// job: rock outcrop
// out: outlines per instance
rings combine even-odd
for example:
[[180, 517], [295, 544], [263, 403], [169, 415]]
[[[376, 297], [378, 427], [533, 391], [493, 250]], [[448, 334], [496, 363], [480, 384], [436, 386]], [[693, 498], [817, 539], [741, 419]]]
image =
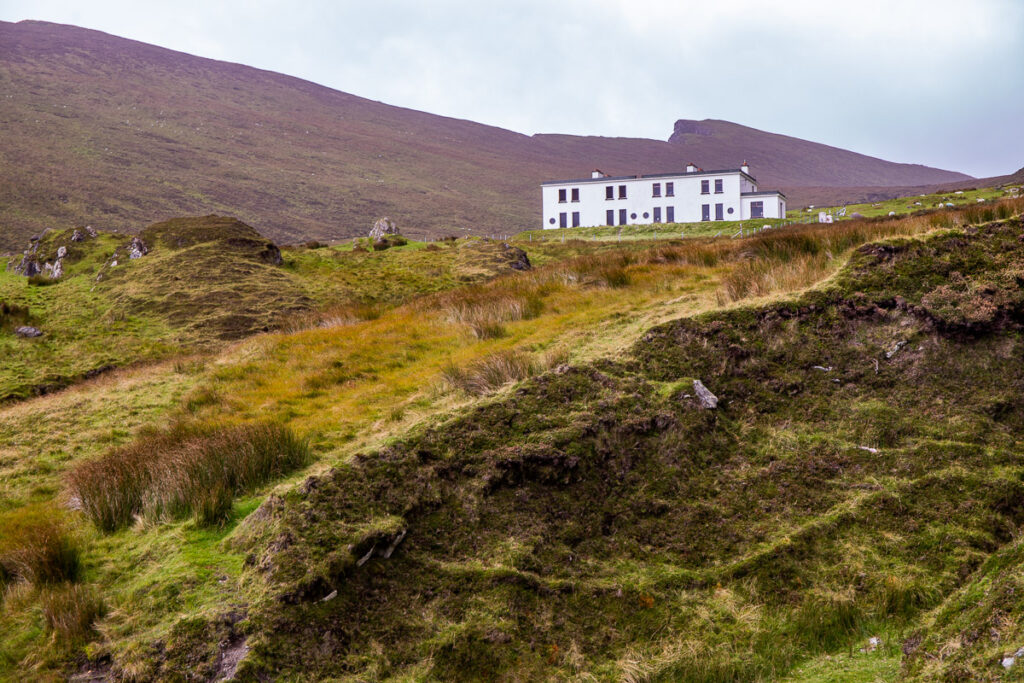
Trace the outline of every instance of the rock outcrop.
[[388, 235], [395, 235], [400, 234], [396, 224], [389, 217], [384, 217], [377, 220], [370, 231], [369, 236], [374, 242], [378, 242], [384, 239]]

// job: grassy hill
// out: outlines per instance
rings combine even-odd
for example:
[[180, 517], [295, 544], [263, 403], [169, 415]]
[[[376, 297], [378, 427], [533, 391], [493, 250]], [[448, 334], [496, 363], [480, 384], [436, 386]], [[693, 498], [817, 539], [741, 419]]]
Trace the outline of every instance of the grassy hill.
[[44, 334], [34, 339], [18, 338], [9, 324], [0, 328], [0, 400], [45, 393], [126, 364], [158, 360], [185, 353], [210, 352], [258, 332], [319, 323], [325, 315], [344, 321], [376, 316], [384, 309], [421, 295], [484, 280], [509, 270], [518, 253], [496, 242], [477, 240], [446, 241], [443, 248], [416, 242], [379, 252], [370, 249], [293, 247], [280, 252], [277, 246], [237, 219], [213, 216], [174, 219], [149, 226], [138, 233], [149, 253], [137, 259], [129, 259], [130, 235], [72, 229], [48, 232], [35, 244], [34, 258], [41, 264], [55, 261], [58, 249], [65, 248], [64, 276], [54, 281], [43, 275], [28, 279], [9, 269], [0, 271], [0, 301], [19, 310], [18, 323], [37, 326]]
[[[267, 244], [235, 221], [209, 217], [154, 226], [143, 233], [153, 249], [122, 272], [120, 286], [146, 278], [145, 261], [207, 246], [211, 235], [248, 242], [250, 258], [285, 273], [316, 305], [286, 328], [225, 344], [210, 327], [206, 351], [111, 371], [67, 390], [0, 407], [0, 571], [5, 629], [0, 632], [0, 678], [60, 679], [72, 675], [137, 679], [311, 677], [351, 680], [593, 679], [602, 680], [996, 680], [1004, 670], [998, 658], [1022, 647], [1015, 593], [1022, 493], [1021, 324], [1024, 319], [1020, 201], [1008, 201], [979, 216], [966, 209], [894, 219], [782, 228], [742, 239], [526, 242], [533, 270], [511, 272], [501, 243], [462, 240], [451, 246], [413, 244], [380, 252], [321, 249], [284, 250], [281, 266], [258, 259]], [[353, 289], [334, 307], [325, 294], [369, 281], [373, 273], [408, 273], [407, 287], [367, 312], [373, 289]], [[96, 282], [86, 254], [65, 281], [34, 290], [68, 296], [77, 277]], [[716, 394], [717, 409], [699, 407], [694, 379]], [[97, 344], [105, 335], [104, 320], [82, 318]], [[449, 258], [433, 272], [420, 258]], [[174, 328], [185, 340], [207, 328]], [[114, 249], [125, 236], [97, 236]]]
[[796, 187], [803, 184], [834, 186], [952, 182], [968, 178], [961, 174], [884, 161], [722, 122], [688, 122], [696, 133], [685, 133], [680, 121], [674, 141], [550, 135], [526, 136], [492, 127], [389, 106], [271, 72], [204, 59], [76, 27], [29, 21], [0, 24], [0, 114], [5, 140], [0, 152], [0, 249], [14, 250], [45, 228], [61, 229], [77, 225], [133, 232], [161, 218], [212, 213], [233, 216], [261, 228], [275, 242], [328, 241], [365, 234], [374, 219], [389, 214], [411, 237], [511, 233], [537, 224], [540, 181], [582, 176], [595, 167], [622, 174], [672, 170], [691, 160], [705, 167], [735, 167], [746, 157], [764, 187], [783, 187], [795, 204], [803, 201]]

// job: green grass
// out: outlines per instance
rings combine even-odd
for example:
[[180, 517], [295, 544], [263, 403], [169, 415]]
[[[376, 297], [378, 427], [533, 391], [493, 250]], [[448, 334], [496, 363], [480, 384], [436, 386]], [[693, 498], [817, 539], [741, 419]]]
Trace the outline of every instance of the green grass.
[[[36, 677], [57, 676], [74, 656], [113, 661], [120, 676], [165, 679], [185, 669], [213, 676], [221, 643], [244, 637], [252, 650], [239, 675], [457, 679], [504, 673], [507, 677], [692, 680], [844, 680], [892, 680], [903, 640], [962, 587], [973, 568], [997, 556], [1017, 523], [1020, 412], [1013, 400], [1021, 343], [1004, 316], [1021, 304], [1013, 279], [1019, 224], [963, 232], [963, 214], [949, 213], [940, 226], [928, 218], [788, 228], [745, 239], [526, 244], [535, 271], [500, 275], [508, 261], [500, 243], [460, 240], [454, 247], [414, 244], [372, 253], [333, 248], [286, 250], [280, 270], [326, 307], [292, 319], [292, 331], [263, 334], [188, 356], [119, 371], [56, 394], [0, 407], [0, 510], [70, 499], [67, 476], [76, 466], [134, 448], [179, 421], [225, 429], [257, 419], [286, 426], [311, 442], [314, 465], [237, 489], [213, 527], [187, 513], [143, 516], [106, 534], [87, 524], [79, 584], [89, 589], [65, 612], [99, 618], [68, 651], [49, 648], [58, 622], [43, 615], [46, 596], [17, 589], [4, 599], [8, 629], [0, 634], [0, 677], [13, 676], [29, 661]], [[697, 411], [689, 397], [693, 378], [700, 378], [722, 399], [719, 412]], [[961, 295], [983, 314], [961, 319], [950, 302]], [[862, 242], [900, 235], [886, 248], [856, 251]], [[474, 334], [479, 319], [500, 325], [500, 335]], [[859, 653], [870, 635], [883, 637], [881, 651]], [[953, 271], [970, 284], [948, 293]], [[472, 381], [455, 391], [444, 375]], [[38, 291], [61, 291], [73, 279]]]

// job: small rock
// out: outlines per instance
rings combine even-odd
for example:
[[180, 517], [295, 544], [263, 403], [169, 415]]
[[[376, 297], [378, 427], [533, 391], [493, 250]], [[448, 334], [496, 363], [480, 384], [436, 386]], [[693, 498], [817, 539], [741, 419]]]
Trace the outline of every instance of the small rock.
[[57, 258], [59, 259], [63, 259], [67, 254], [67, 248], [66, 246], [62, 246], [58, 248], [57, 254]]
[[894, 348], [889, 351], [887, 351], [885, 355], [887, 359], [891, 358], [902, 348], [908, 343], [906, 340], [902, 340], [895, 345]]
[[825, 366], [816, 365], [811, 369], [821, 370], [819, 371], [827, 372], [831, 372], [833, 368], [830, 366], [825, 367]]
[[130, 244], [129, 251], [129, 259], [133, 260], [141, 257], [147, 254], [149, 250], [146, 244], [138, 237], [133, 237]]
[[83, 234], [77, 229], [75, 229], [70, 239], [73, 242], [79, 242], [84, 240]]
[[695, 379], [693, 383], [694, 391], [702, 409], [716, 409], [718, 404], [718, 399], [699, 379]]
[[14, 332], [17, 336], [25, 338], [32, 338], [42, 336], [42, 331], [37, 328], [30, 326], [20, 326], [15, 328]]
[[1010, 669], [1015, 663], [1015, 657], [1011, 656], [1003, 658], [1001, 663], [1004, 669]]
[[890, 211], [888, 214], [889, 217], [893, 217], [896, 216], [896, 212], [894, 211]]
[[338, 595], [337, 589], [333, 590], [326, 596], [319, 601], [324, 602], [325, 602], [329, 601], [333, 599]]
[[858, 449], [866, 451], [872, 454], [876, 454], [879, 452], [877, 448], [870, 447], [866, 446], [858, 446]]

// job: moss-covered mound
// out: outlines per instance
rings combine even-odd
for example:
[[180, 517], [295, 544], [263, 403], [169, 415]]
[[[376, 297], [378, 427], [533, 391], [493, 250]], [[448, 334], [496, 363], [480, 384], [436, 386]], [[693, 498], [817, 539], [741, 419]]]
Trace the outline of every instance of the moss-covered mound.
[[207, 216], [176, 218], [155, 224], [141, 231], [140, 238], [152, 247], [161, 247], [169, 249], [183, 249], [206, 243], [216, 244], [222, 251], [244, 256], [279, 266], [282, 262], [280, 251], [274, 243], [260, 235], [256, 230], [235, 218], [212, 215]]
[[283, 262], [279, 249], [249, 226], [233, 218], [212, 216], [173, 219], [146, 228], [139, 235], [150, 251], [145, 257], [132, 264], [132, 271], [111, 269], [108, 273], [114, 299], [135, 315], [152, 314], [164, 319], [171, 328], [181, 330], [185, 340], [194, 343], [208, 343], [241, 338], [255, 332], [273, 329], [287, 314], [310, 309], [313, 304], [296, 277], [278, 266]]
[[[973, 638], [963, 636], [953, 657], [931, 627], [962, 635], [958, 605], [975, 602], [971, 583], [997, 574], [1010, 588], [1017, 579], [1013, 540], [1024, 523], [1024, 404], [1019, 400], [1024, 386], [1024, 302], [1020, 295], [1021, 224], [1010, 223], [863, 248], [831, 285], [788, 303], [719, 312], [654, 328], [622, 359], [550, 372], [506, 395], [308, 481], [300, 489], [267, 503], [249, 524], [251, 580], [267, 583], [269, 595], [239, 626], [250, 650], [238, 673], [246, 681], [265, 676], [521, 680], [594, 676], [599, 679], [748, 680], [777, 678], [821, 654], [862, 649], [896, 664], [906, 646], [905, 675], [991, 678], [1003, 671], [991, 653], [1024, 646], [1016, 626]], [[692, 380], [699, 379], [719, 398], [717, 410], [700, 408]], [[1014, 623], [1022, 616], [1014, 599], [999, 603]], [[980, 621], [993, 618], [993, 608], [977, 602]]]

